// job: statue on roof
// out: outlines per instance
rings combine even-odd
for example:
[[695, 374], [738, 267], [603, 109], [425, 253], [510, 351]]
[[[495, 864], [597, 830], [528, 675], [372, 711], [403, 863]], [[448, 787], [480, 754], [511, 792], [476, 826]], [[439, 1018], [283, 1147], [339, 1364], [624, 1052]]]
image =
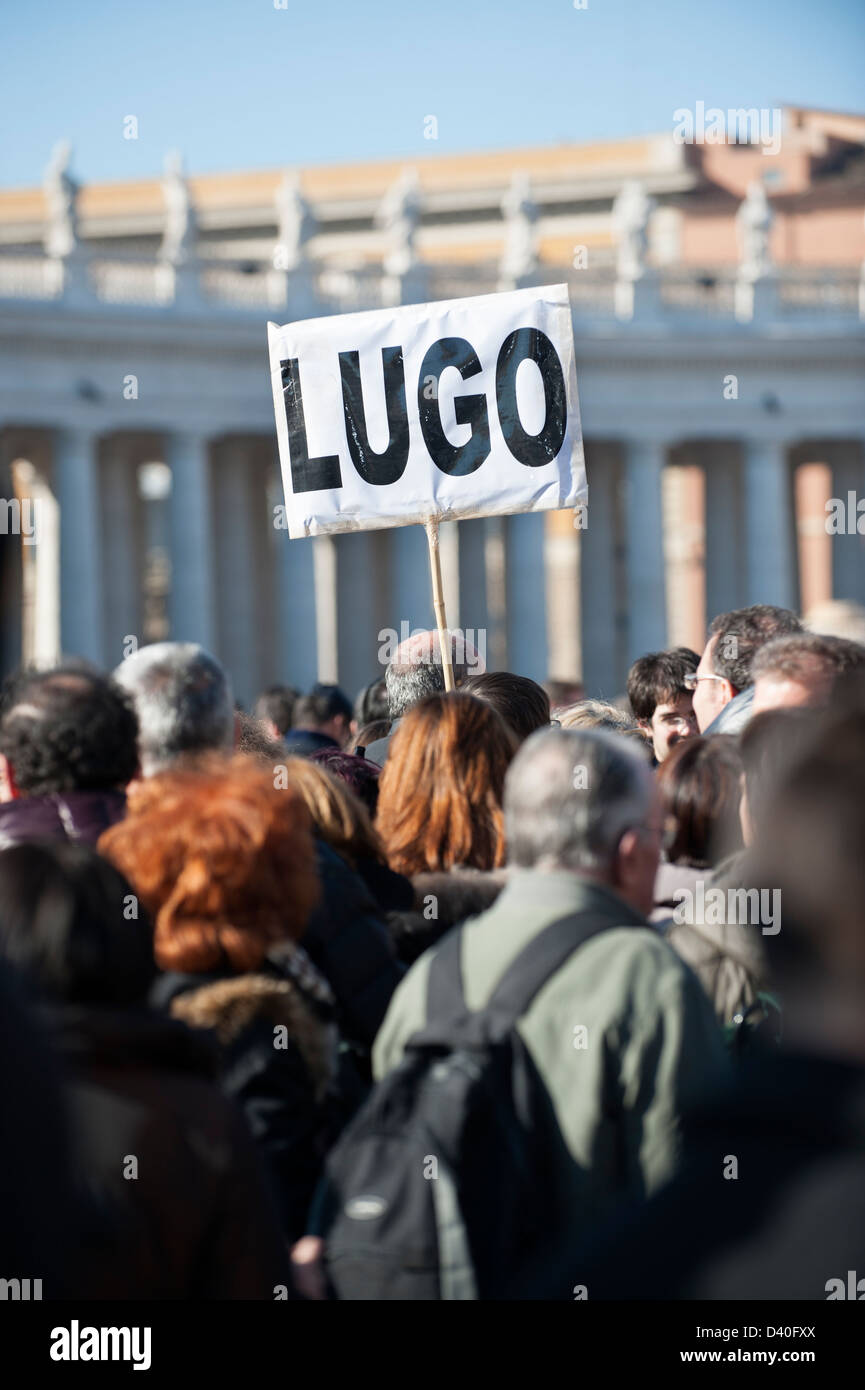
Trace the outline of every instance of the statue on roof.
[[166, 211], [162, 243], [159, 252], [159, 259], [174, 265], [181, 265], [189, 259], [193, 251], [196, 235], [196, 224], [183, 167], [182, 155], [177, 151], [171, 151], [165, 156], [162, 188]]
[[643, 184], [638, 180], [625, 181], [612, 206], [612, 225], [617, 238], [617, 279], [626, 281], [640, 279], [646, 268], [646, 255], [648, 243], [648, 224], [656, 202], [648, 195]]
[[274, 254], [274, 264], [278, 269], [287, 271], [297, 269], [304, 259], [306, 245], [315, 230], [316, 222], [309, 204], [301, 193], [299, 177], [295, 171], [287, 171], [276, 190], [275, 201], [277, 216], [277, 239]]
[[407, 168], [388, 190], [380, 205], [377, 220], [385, 232], [387, 247], [384, 263], [386, 274], [394, 276], [404, 276], [416, 267], [415, 236], [420, 217], [421, 204], [419, 182], [416, 170]]
[[45, 172], [43, 187], [48, 217], [44, 248], [49, 256], [62, 259], [71, 255], [79, 245], [78, 230], [77, 202], [79, 186], [69, 173], [71, 158], [71, 146], [69, 140], [62, 140], [55, 145]]
[[505, 223], [504, 247], [500, 268], [501, 280], [512, 283], [535, 274], [537, 267], [536, 228], [539, 210], [532, 198], [529, 177], [524, 173], [514, 173], [509, 187], [502, 200], [501, 208]]
[[749, 185], [744, 199], [737, 210], [736, 218], [740, 255], [740, 276], [746, 280], [756, 280], [766, 275], [771, 268], [770, 239], [771, 229], [774, 218], [762, 180], [754, 180]]

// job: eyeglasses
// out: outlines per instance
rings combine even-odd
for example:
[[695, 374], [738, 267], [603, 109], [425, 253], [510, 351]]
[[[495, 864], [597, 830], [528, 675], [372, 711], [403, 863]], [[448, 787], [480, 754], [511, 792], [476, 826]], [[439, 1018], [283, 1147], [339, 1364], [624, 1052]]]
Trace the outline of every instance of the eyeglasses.
[[684, 676], [683, 682], [685, 689], [691, 692], [695, 691], [699, 681], [704, 680], [714, 680], [723, 681], [725, 678], [713, 674], [701, 675], [695, 673], [691, 673]]

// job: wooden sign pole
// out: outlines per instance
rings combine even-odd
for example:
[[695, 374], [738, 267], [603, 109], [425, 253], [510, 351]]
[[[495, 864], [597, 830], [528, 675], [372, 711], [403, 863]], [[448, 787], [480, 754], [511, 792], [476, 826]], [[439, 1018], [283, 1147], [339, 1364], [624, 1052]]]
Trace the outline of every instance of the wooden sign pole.
[[425, 526], [428, 541], [434, 606], [438, 630], [446, 692], [455, 689], [453, 670], [451, 642], [447, 627], [442, 581], [439, 543], [438, 518], [431, 518], [426, 521]]

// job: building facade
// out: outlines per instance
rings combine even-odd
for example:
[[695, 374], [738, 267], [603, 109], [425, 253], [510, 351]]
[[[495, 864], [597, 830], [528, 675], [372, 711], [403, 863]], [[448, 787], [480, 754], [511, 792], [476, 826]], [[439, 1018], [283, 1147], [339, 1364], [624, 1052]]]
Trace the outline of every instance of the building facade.
[[[855, 508], [865, 489], [865, 119], [790, 108], [776, 153], [755, 145], [679, 143], [670, 135], [614, 144], [186, 179], [177, 156], [168, 156], [162, 180], [78, 188], [69, 172], [69, 153], [59, 146], [41, 189], [0, 193], [0, 574], [4, 667], [75, 653], [112, 667], [137, 644], [167, 636], [201, 641], [227, 664], [244, 702], [272, 681], [337, 680], [350, 692], [380, 674], [388, 633], [433, 624], [425, 538], [419, 527], [290, 541], [279, 523], [280, 494], [265, 323], [566, 280], [572, 304], [589, 492], [587, 516], [561, 512], [450, 523], [442, 527], [442, 558], [449, 622], [478, 636], [489, 667], [584, 681], [591, 694], [616, 695], [635, 655], [670, 644], [701, 646], [708, 617], [757, 600], [805, 609], [829, 597], [865, 600], [865, 538]], [[832, 498], [847, 507], [845, 530], [826, 528]]]

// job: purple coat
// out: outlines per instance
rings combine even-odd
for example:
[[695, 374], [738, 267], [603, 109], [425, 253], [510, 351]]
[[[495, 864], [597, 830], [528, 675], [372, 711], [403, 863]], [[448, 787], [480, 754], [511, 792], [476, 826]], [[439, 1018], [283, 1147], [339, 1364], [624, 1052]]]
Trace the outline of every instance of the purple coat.
[[78, 840], [94, 845], [104, 831], [124, 817], [126, 806], [125, 792], [107, 790], [77, 790], [40, 796], [24, 796], [0, 805], [0, 850], [24, 842], [41, 839], [58, 840]]

